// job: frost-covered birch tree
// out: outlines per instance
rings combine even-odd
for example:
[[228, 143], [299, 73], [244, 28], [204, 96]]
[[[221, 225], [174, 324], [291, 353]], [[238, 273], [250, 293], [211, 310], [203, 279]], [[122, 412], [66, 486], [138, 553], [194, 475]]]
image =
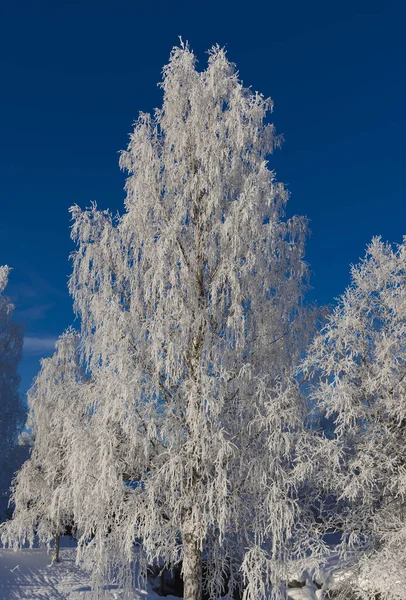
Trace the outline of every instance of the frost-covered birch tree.
[[[199, 600], [203, 585], [213, 599], [240, 587], [241, 568], [247, 599], [284, 594], [280, 585], [287, 577], [288, 562], [310, 548], [310, 514], [299, 493], [311, 468], [300, 457], [307, 444], [302, 403], [291, 374], [306, 341], [309, 319], [303, 303], [308, 268], [303, 259], [307, 224], [302, 217], [285, 218], [286, 193], [266, 161], [279, 141], [267, 119], [273, 102], [243, 86], [234, 67], [220, 47], [210, 50], [207, 70], [197, 71], [195, 57], [186, 44], [172, 50], [169, 64], [163, 68], [163, 106], [152, 115], [141, 113], [120, 164], [128, 173], [124, 215], [116, 218], [94, 206], [85, 212], [74, 206], [72, 235], [77, 244], [70, 287], [81, 326], [83, 356], [92, 375], [92, 385], [86, 389], [86, 400], [91, 404], [93, 441], [85, 451], [77, 445], [78, 461], [72, 460], [72, 490], [76, 521], [81, 531], [80, 552], [96, 576], [135, 561], [140, 577], [145, 576], [147, 564], [158, 561], [170, 568], [181, 560], [186, 600]], [[88, 470], [75, 466], [80, 462], [92, 465], [94, 481], [90, 480]]]
[[3, 293], [8, 281], [10, 268], [4, 265], [0, 270], [0, 497], [1, 501], [0, 510], [0, 520], [3, 516], [3, 510], [7, 504], [8, 492], [14, 472], [18, 467], [18, 460], [20, 456], [17, 444], [18, 436], [26, 416], [19, 391], [20, 378], [18, 374], [18, 365], [22, 355], [23, 335], [22, 327], [13, 321], [13, 315], [14, 307]]
[[351, 284], [340, 299], [326, 326], [312, 343], [303, 365], [303, 371], [314, 379], [312, 396], [326, 416], [335, 422], [334, 438], [330, 444], [330, 475], [331, 489], [346, 505], [346, 510], [339, 515], [343, 530], [342, 552], [350, 550], [359, 552], [359, 573], [354, 585], [360, 598], [400, 599], [405, 597], [406, 581], [406, 557], [405, 553], [406, 531], [405, 513], [406, 505], [406, 240], [395, 249], [375, 237], [368, 248], [365, 259], [351, 269]]
[[57, 341], [53, 357], [42, 359], [41, 368], [28, 394], [29, 415], [26, 426], [32, 441], [30, 456], [19, 471], [13, 481], [11, 501], [15, 505], [13, 519], [2, 526], [2, 541], [14, 547], [20, 547], [27, 540], [32, 546], [36, 535], [40, 541], [47, 544], [54, 540], [54, 561], [59, 562], [59, 537], [64, 533], [66, 526], [72, 524], [72, 512], [68, 502], [67, 463], [70, 456], [70, 442], [75, 431], [80, 425], [80, 417], [83, 413], [78, 405], [78, 400], [82, 397], [77, 393], [81, 377], [77, 348], [78, 340], [77, 332], [68, 329]]

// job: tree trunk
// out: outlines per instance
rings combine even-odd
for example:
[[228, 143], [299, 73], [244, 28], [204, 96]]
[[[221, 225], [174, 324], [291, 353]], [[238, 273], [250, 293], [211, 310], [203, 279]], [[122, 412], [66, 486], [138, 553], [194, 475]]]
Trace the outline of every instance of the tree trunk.
[[160, 590], [159, 594], [160, 596], [164, 596], [165, 594], [165, 573], [163, 567], [160, 574]]
[[184, 600], [201, 600], [202, 596], [202, 554], [197, 536], [195, 536], [193, 532], [184, 532], [182, 537], [183, 549], [183, 557], [182, 574], [184, 586]]
[[59, 554], [60, 550], [60, 535], [55, 535], [54, 538], [54, 545], [53, 562], [59, 563], [60, 562], [60, 558]]

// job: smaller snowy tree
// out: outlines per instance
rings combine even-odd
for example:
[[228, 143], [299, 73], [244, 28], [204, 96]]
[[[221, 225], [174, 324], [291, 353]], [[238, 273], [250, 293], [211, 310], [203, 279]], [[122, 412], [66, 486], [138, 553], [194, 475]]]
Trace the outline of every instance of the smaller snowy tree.
[[77, 334], [72, 330], [67, 330], [57, 341], [54, 356], [42, 360], [40, 371], [28, 393], [29, 415], [26, 428], [31, 432], [33, 443], [30, 456], [14, 479], [12, 490], [12, 501], [15, 505], [13, 519], [5, 524], [2, 529], [2, 540], [14, 547], [21, 546], [27, 539], [32, 546], [36, 534], [43, 544], [54, 540], [54, 561], [59, 562], [59, 537], [71, 522], [72, 514], [67, 502], [65, 470], [69, 455], [69, 438], [76, 423], [77, 407], [77, 387], [80, 383], [81, 372], [77, 356]]
[[[8, 281], [10, 268], [4, 265], [0, 270], [0, 492], [1, 498], [4, 502], [4, 509], [7, 504], [8, 492], [14, 472], [18, 467], [19, 458], [21, 454], [17, 445], [18, 435], [24, 422], [26, 415], [18, 389], [20, 380], [17, 370], [22, 355], [23, 335], [22, 327], [12, 320], [14, 307], [3, 293]], [[3, 501], [0, 509], [3, 513]]]
[[335, 422], [334, 435], [329, 445], [330, 453], [329, 457], [331, 490], [346, 506], [339, 516], [343, 528], [342, 551], [355, 550], [360, 553], [358, 587], [359, 598], [377, 598], [404, 598], [406, 586], [406, 443], [406, 239], [396, 250], [375, 237], [367, 250], [366, 258], [351, 270], [352, 281], [325, 327], [312, 343], [303, 365], [304, 374], [313, 379], [312, 397], [326, 416]]

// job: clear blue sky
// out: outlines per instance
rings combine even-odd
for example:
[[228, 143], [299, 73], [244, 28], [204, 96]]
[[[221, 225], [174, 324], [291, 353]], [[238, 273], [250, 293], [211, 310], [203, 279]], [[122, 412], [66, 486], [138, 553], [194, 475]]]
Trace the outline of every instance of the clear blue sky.
[[229, 58], [237, 64], [243, 82], [275, 100], [274, 121], [277, 131], [285, 135], [284, 147], [270, 159], [279, 179], [292, 191], [288, 212], [308, 215], [312, 231], [307, 256], [312, 269], [312, 297], [321, 304], [333, 302], [349, 282], [349, 264], [357, 261], [372, 236], [380, 233], [385, 239], [399, 243], [406, 232], [405, 177], [406, 104], [405, 53], [406, 4], [402, 1], [291, 1], [223, 2], [91, 0], [3, 0], [0, 5], [0, 53], [1, 75], [0, 114], [0, 263], [14, 267], [8, 291], [16, 305], [16, 317], [26, 323], [27, 344], [21, 371], [25, 390], [38, 368], [39, 357], [48, 353], [55, 337], [74, 320], [66, 285], [70, 269], [68, 255], [73, 249], [69, 236], [68, 206], [76, 203], [85, 208], [94, 199], [102, 209], [122, 210], [124, 177], [118, 167], [118, 151], [126, 146], [129, 132], [139, 110], [150, 111], [160, 104], [161, 93], [156, 84], [171, 49], [181, 35], [197, 53], [202, 69], [207, 61], [205, 51], [216, 42], [227, 47]]

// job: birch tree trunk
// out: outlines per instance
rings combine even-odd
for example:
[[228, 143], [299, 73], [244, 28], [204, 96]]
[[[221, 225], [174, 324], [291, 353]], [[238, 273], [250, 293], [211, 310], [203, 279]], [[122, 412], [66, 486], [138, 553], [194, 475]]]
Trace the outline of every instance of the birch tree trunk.
[[60, 561], [60, 555], [59, 557], [60, 549], [60, 535], [55, 535], [54, 538], [54, 545], [53, 562], [59, 563]]
[[202, 554], [199, 541], [195, 533], [185, 528], [182, 536], [183, 550], [183, 557], [182, 574], [184, 585], [184, 600], [201, 600], [202, 596]]

